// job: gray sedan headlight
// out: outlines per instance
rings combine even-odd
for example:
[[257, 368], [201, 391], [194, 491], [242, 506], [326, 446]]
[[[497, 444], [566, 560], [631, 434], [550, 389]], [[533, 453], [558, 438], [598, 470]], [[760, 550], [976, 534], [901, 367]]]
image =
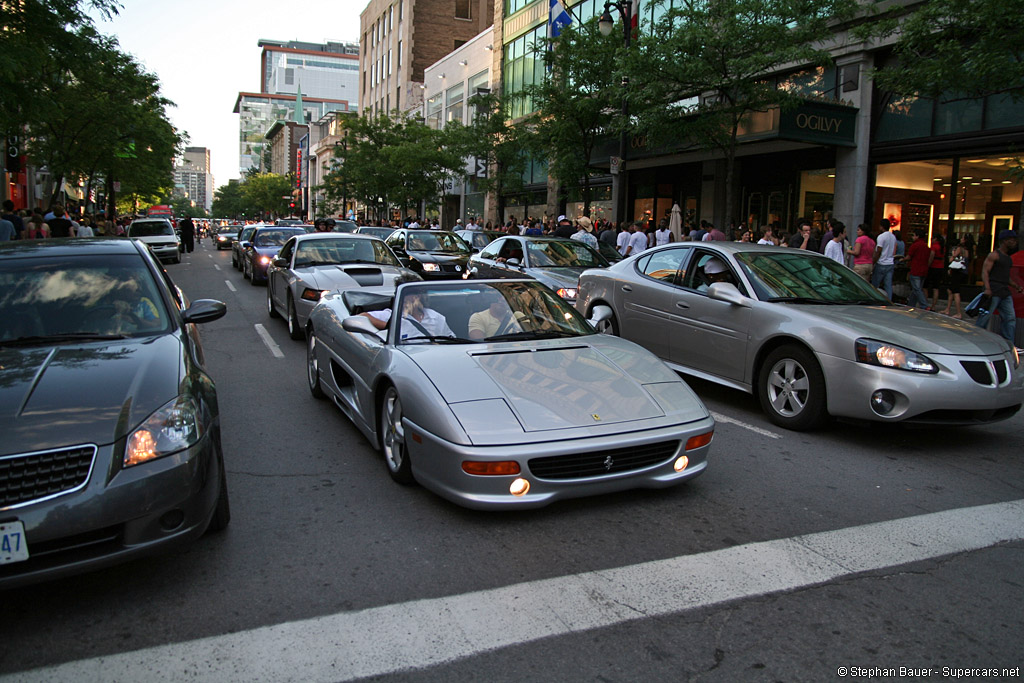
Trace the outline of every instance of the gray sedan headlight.
[[856, 344], [856, 357], [858, 362], [872, 365], [915, 372], [933, 374], [938, 373], [939, 369], [935, 363], [923, 355], [899, 346], [868, 339], [857, 339]]
[[159, 408], [128, 437], [123, 463], [126, 468], [183, 450], [196, 444], [206, 432], [207, 424], [198, 402], [193, 396], [182, 395]]

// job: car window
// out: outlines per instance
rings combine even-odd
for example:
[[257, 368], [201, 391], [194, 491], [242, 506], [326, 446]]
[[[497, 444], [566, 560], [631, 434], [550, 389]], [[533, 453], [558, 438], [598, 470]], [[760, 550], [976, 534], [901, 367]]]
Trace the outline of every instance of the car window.
[[407, 248], [411, 251], [425, 251], [449, 253], [468, 253], [469, 249], [467, 244], [457, 236], [452, 233], [444, 231], [415, 231], [408, 234]]
[[132, 238], [156, 236], [170, 236], [175, 234], [170, 224], [164, 221], [148, 221], [146, 222], [137, 222], [130, 225], [128, 236]]
[[798, 299], [805, 303], [819, 301], [826, 303], [855, 303], [884, 305], [889, 303], [885, 296], [850, 269], [828, 258], [794, 251], [794, 253], [748, 252], [737, 254], [737, 260], [751, 282], [757, 297], [762, 300], [775, 300]]
[[548, 267], [606, 267], [609, 263], [593, 249], [581, 242], [573, 241], [527, 241], [527, 255], [529, 266], [541, 268]]
[[291, 259], [292, 253], [295, 248], [296, 238], [292, 236], [285, 244], [281, 249], [278, 254], [278, 258], [289, 260]]
[[137, 254], [103, 254], [72, 257], [40, 257], [4, 260], [0, 265], [0, 343], [43, 343], [92, 336], [146, 336], [170, 331], [171, 320], [158, 284], [142, 257]]
[[366, 263], [397, 266], [401, 265], [381, 240], [352, 238], [353, 239], [324, 239], [304, 240], [297, 246], [294, 264], [295, 268], [351, 263]]
[[489, 243], [480, 253], [480, 257], [493, 260], [497, 257], [502, 247], [508, 240], [504, 239], [499, 239]]
[[637, 263], [637, 268], [644, 276], [670, 284], [677, 285], [682, 281], [684, 264], [691, 251], [691, 248], [673, 248], [660, 250], [641, 258]]
[[[745, 289], [737, 278], [734, 270], [724, 257], [704, 250], [696, 250], [688, 270], [682, 277], [683, 286], [701, 292], [706, 292], [709, 286], [715, 281], [725, 281], [734, 284], [741, 292], [745, 293]], [[717, 261], [716, 265], [725, 263], [726, 275], [714, 281], [704, 269], [713, 261]]]
[[405, 235], [404, 231], [400, 231], [392, 234], [386, 241], [388, 245], [400, 249], [404, 249], [405, 243]]
[[300, 230], [261, 229], [255, 233], [253, 240], [254, 246], [261, 247], [265, 247], [282, 246], [288, 238], [296, 234], [304, 232]]

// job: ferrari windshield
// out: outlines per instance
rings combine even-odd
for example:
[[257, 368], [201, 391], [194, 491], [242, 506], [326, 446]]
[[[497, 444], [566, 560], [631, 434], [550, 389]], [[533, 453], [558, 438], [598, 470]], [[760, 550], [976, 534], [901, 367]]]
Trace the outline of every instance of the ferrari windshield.
[[606, 267], [610, 264], [604, 257], [582, 242], [570, 241], [532, 241], [527, 241], [527, 266], [532, 267], [574, 267], [581, 268]]
[[411, 251], [425, 251], [464, 254], [470, 253], [466, 243], [453, 233], [442, 231], [416, 231], [408, 233], [407, 244], [407, 249]]
[[791, 253], [749, 251], [736, 254], [736, 258], [760, 300], [794, 303], [859, 304], [884, 305], [890, 303], [886, 297], [848, 268], [828, 258], [807, 255], [795, 250]]
[[396, 309], [402, 312], [398, 343], [403, 344], [440, 344], [515, 341], [569, 337], [593, 334], [593, 330], [583, 317], [545, 286], [537, 282], [461, 284], [427, 283], [403, 286]]
[[309, 239], [298, 242], [295, 252], [294, 268], [298, 268], [349, 263], [365, 263], [397, 266], [401, 265], [390, 250], [382, 241], [375, 239], [363, 239], [362, 238], [333, 238]]

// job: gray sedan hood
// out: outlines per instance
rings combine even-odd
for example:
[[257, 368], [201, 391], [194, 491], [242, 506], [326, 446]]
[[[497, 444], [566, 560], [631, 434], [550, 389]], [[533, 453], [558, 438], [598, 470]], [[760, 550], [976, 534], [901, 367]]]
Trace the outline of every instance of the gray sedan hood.
[[[619, 339], [611, 340], [595, 335], [541, 344], [535, 343], [481, 345], [454, 353], [453, 347], [409, 347], [410, 355], [433, 381], [448, 404], [501, 398], [509, 405], [526, 432], [587, 427], [666, 417], [666, 411], [654, 397], [666, 383], [685, 387], [674, 373], [647, 352]], [[681, 406], [675, 401], [670, 409], [672, 423], [701, 419], [708, 414], [700, 402], [694, 397]], [[646, 387], [658, 387], [650, 392]]]
[[0, 455], [89, 443], [105, 445], [125, 436], [155, 410], [175, 397], [183, 374], [180, 342], [174, 334], [154, 338], [122, 340], [116, 342], [0, 349], [0, 435]]
[[[815, 312], [832, 324], [846, 325], [853, 335], [899, 345], [914, 351], [927, 354], [990, 355], [1004, 353], [1008, 348], [1005, 340], [975, 326], [972, 321], [963, 321], [939, 314], [901, 306], [814, 306]], [[812, 306], [800, 307], [810, 310]]]
[[313, 288], [323, 290], [347, 289], [356, 287], [395, 286], [404, 282], [422, 279], [413, 272], [401, 267], [377, 264], [340, 264], [296, 269], [295, 273]]
[[562, 267], [554, 268], [534, 268], [528, 269], [528, 273], [537, 279], [549, 286], [555, 285], [558, 287], [577, 288], [580, 277], [586, 268]]

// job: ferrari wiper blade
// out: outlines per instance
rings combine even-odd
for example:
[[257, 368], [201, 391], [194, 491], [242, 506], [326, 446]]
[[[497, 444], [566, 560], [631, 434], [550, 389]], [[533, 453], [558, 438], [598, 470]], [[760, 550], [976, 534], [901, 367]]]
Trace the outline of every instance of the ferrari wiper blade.
[[524, 340], [546, 339], [578, 336], [577, 334], [563, 331], [523, 331], [514, 333], [486, 337], [483, 341], [488, 342]]
[[428, 335], [419, 335], [421, 336], [407, 337], [400, 340], [403, 343], [411, 341], [428, 341], [441, 343], [462, 344], [472, 344], [477, 343], [476, 341], [459, 337], [450, 336]]

